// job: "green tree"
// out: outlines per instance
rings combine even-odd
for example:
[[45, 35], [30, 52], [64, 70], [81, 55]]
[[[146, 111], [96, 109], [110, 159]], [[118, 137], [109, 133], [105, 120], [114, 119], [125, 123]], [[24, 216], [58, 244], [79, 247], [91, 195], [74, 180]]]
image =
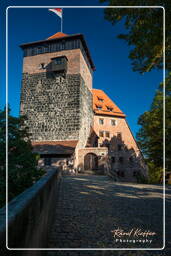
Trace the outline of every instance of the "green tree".
[[[38, 155], [32, 153], [32, 148], [31, 143], [29, 139], [29, 135], [26, 127], [22, 128], [25, 118], [26, 117], [12, 117], [10, 114], [10, 110], [9, 108], [8, 125], [8, 190], [9, 200], [10, 200], [29, 187], [36, 181], [44, 174], [44, 170], [35, 168], [37, 165]], [[4, 108], [4, 111], [0, 111], [0, 206], [3, 206], [5, 203], [5, 198], [6, 176], [5, 172], [6, 168], [6, 111]]]
[[[118, 38], [125, 40], [130, 47], [129, 59], [131, 59], [133, 71], [137, 71], [142, 74], [142, 73], [151, 71], [153, 69], [159, 69], [163, 68], [163, 9], [161, 8], [117, 8], [105, 8], [105, 18], [114, 25], [122, 20], [123, 20], [127, 33], [118, 35]], [[163, 163], [163, 84], [161, 84], [157, 90], [150, 109], [140, 116], [138, 122], [141, 126], [137, 136], [138, 141], [146, 159], [148, 164], [150, 177], [152, 182], [159, 182], [161, 175]], [[171, 161], [170, 157], [171, 153], [171, 145], [170, 141], [171, 133], [171, 63], [170, 59], [171, 53], [171, 35], [170, 31], [171, 27], [170, 19], [171, 15], [171, 5], [170, 1], [152, 0], [145, 1], [141, 0], [126, 0], [122, 1], [118, 0], [100, 0], [100, 2], [106, 2], [112, 6], [163, 6], [166, 11], [166, 43], [165, 47], [166, 65], [167, 76], [166, 83], [166, 131], [166, 170], [171, 170]]]
[[[134, 71], [138, 71], [141, 73], [147, 72], [155, 68], [162, 68], [163, 64], [163, 8], [105, 8], [105, 18], [109, 21], [114, 25], [119, 22], [123, 19], [125, 27], [128, 33], [118, 35], [118, 38], [125, 40], [131, 48], [130, 50], [129, 57], [132, 61], [132, 66]], [[118, 0], [100, 0], [100, 2], [107, 2], [111, 6], [122, 6], [120, 5], [129, 6], [161, 6], [165, 7], [166, 11], [166, 47], [165, 51], [166, 57], [166, 69], [171, 71], [171, 63], [170, 59], [171, 51], [171, 32], [170, 34], [171, 26], [170, 20], [171, 14], [171, 2], [166, 0], [165, 1], [157, 0], [150, 0], [146, 1], [140, 0], [126, 0], [122, 1]]]
[[[154, 163], [155, 167], [162, 167], [163, 163], [163, 85], [162, 83], [157, 91], [153, 100], [150, 110], [141, 115], [138, 122], [141, 126], [141, 127], [137, 135], [138, 140], [143, 153], [147, 156], [149, 161]], [[170, 143], [171, 131], [171, 72], [166, 79], [166, 98], [165, 96], [166, 114], [165, 118], [166, 120], [166, 130], [165, 128], [166, 136], [166, 170], [171, 170], [171, 157], [167, 157], [171, 155], [171, 147]]]

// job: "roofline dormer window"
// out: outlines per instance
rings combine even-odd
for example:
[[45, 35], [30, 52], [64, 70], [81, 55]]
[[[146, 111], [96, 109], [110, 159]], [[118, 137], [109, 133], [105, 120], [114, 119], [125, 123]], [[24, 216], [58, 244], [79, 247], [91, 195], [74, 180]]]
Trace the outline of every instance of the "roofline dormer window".
[[106, 105], [107, 110], [112, 112], [113, 111], [113, 107], [107, 106]]
[[100, 105], [96, 105], [96, 109], [101, 110], [102, 110], [102, 106]]
[[97, 95], [98, 101], [103, 102], [104, 102], [104, 99], [98, 96]]

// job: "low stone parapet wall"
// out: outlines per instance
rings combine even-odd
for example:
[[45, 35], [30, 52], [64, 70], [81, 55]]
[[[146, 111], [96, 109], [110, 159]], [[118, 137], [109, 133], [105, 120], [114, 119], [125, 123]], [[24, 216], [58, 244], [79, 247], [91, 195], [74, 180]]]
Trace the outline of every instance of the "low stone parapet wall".
[[[9, 203], [8, 208], [8, 238], [7, 245], [9, 249], [22, 248], [46, 248], [47, 246], [48, 236], [50, 228], [54, 220], [54, 216], [56, 209], [56, 202], [58, 194], [60, 183], [61, 173], [59, 169], [53, 169], [48, 171], [46, 175], [44, 176], [32, 186], [16, 197]], [[0, 211], [0, 219], [1, 223], [0, 228], [0, 242], [1, 248], [5, 248], [5, 232], [6, 234], [5, 218], [6, 210], [4, 206]], [[42, 251], [25, 251], [19, 255], [42, 255]]]

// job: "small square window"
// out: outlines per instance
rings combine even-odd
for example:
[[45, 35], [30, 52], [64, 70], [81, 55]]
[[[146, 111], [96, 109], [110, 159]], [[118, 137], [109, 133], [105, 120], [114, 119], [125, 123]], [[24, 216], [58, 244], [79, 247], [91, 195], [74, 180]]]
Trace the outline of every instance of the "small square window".
[[43, 53], [45, 53], [49, 52], [49, 46], [44, 46], [42, 50]]
[[105, 133], [106, 137], [108, 137], [109, 139], [110, 135], [110, 134], [107, 130]]
[[121, 140], [122, 138], [122, 133], [117, 133], [117, 138]]
[[103, 131], [99, 131], [99, 135], [100, 137], [104, 137], [104, 132]]
[[103, 125], [104, 123], [104, 119], [99, 118], [101, 119], [99, 119], [99, 124]]
[[42, 47], [38, 47], [37, 52], [39, 54], [43, 53], [42, 52]]
[[111, 120], [111, 125], [114, 126], [116, 125], [116, 120], [112, 119]]
[[45, 63], [40, 63], [39, 68], [40, 69], [45, 69]]

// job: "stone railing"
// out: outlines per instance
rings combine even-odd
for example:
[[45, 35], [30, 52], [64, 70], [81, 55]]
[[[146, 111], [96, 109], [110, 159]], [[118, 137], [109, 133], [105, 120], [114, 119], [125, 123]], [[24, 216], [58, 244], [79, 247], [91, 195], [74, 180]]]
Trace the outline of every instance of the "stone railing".
[[[46, 175], [44, 176], [32, 186], [16, 197], [9, 203], [8, 208], [8, 241], [7, 245], [10, 249], [21, 248], [46, 248], [47, 246], [48, 235], [51, 225], [54, 220], [54, 216], [56, 209], [56, 204], [60, 182], [61, 174], [60, 170], [54, 169], [48, 171]], [[5, 232], [6, 234], [5, 217], [6, 210], [4, 206], [0, 211], [0, 247], [5, 249]], [[19, 255], [42, 255], [41, 251], [24, 251]]]

